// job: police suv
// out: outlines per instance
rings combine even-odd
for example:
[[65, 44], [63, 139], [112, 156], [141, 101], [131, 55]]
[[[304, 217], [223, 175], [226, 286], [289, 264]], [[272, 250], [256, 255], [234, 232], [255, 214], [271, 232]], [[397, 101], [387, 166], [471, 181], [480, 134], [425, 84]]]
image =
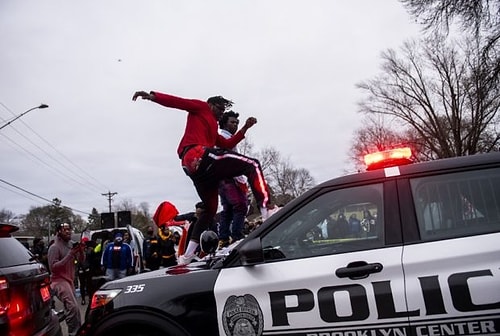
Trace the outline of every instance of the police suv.
[[190, 264], [136, 275], [107, 283], [96, 292], [87, 311], [85, 321], [79, 332], [79, 336], [126, 335], [206, 335], [399, 336], [500, 335], [500, 152], [409, 164], [407, 158], [393, 152], [385, 152], [379, 157], [371, 157], [371, 171], [337, 178], [321, 184], [289, 203], [243, 240], [229, 248], [227, 253], [219, 253]]

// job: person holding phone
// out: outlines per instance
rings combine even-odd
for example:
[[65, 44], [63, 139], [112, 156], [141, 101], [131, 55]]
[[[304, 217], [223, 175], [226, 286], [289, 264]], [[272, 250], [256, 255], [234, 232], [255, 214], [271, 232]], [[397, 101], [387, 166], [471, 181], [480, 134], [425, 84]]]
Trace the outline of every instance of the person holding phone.
[[70, 223], [58, 223], [56, 226], [56, 237], [53, 243], [48, 250], [48, 262], [51, 273], [51, 289], [53, 293], [63, 304], [66, 315], [65, 319], [68, 330], [68, 336], [75, 336], [82, 322], [80, 311], [74, 289], [75, 261], [82, 264], [85, 260], [84, 247], [86, 245], [77, 243], [71, 241], [72, 228]]

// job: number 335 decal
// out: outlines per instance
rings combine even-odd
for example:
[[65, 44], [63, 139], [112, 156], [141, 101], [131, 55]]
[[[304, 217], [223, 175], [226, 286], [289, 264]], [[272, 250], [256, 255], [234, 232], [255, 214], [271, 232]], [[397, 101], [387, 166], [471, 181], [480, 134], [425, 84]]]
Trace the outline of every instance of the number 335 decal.
[[139, 293], [143, 291], [145, 287], [145, 284], [138, 284], [140, 285], [135, 285], [127, 286], [124, 292], [126, 294], [128, 294]]

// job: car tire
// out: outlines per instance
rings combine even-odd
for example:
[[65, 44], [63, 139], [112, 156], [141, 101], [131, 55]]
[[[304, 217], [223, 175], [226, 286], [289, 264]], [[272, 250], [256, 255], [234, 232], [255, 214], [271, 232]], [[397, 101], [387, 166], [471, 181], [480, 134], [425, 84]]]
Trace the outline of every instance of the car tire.
[[98, 336], [120, 335], [121, 336], [191, 336], [188, 332], [183, 329], [179, 324], [162, 316], [153, 313], [141, 312], [128, 312], [111, 318], [110, 318], [99, 325], [93, 335]]

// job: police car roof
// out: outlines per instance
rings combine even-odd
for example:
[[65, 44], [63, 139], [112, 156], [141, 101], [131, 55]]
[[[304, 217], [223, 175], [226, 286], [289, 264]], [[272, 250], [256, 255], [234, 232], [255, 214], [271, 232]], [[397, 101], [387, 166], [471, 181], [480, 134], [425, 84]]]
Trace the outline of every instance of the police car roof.
[[[473, 168], [477, 166], [486, 166], [490, 164], [494, 165], [500, 163], [500, 152], [490, 152], [466, 156], [456, 157], [429, 161], [398, 166], [378, 169], [371, 171], [342, 176], [324, 182], [315, 187], [311, 191], [329, 186], [339, 186], [345, 184], [381, 179], [388, 179], [393, 176], [395, 177], [422, 173], [452, 171], [456, 169]], [[397, 174], [393, 175], [395, 171]]]
[[[473, 169], [479, 166], [487, 167], [488, 165], [497, 166], [500, 162], [500, 152], [492, 152], [466, 156], [449, 158], [410, 164], [393, 167], [383, 168], [370, 171], [343, 176], [331, 179], [317, 185], [291, 201], [285, 205], [278, 213], [286, 213], [290, 210], [299, 206], [302, 202], [318, 192], [327, 188], [333, 188], [337, 189], [349, 185], [363, 185], [411, 175], [451, 172], [456, 170]], [[251, 238], [259, 235], [261, 231], [266, 230], [268, 226], [272, 226], [272, 221], [267, 221], [250, 233], [249, 237]], [[388, 172], [393, 174], [396, 169], [399, 173], [388, 176]]]

